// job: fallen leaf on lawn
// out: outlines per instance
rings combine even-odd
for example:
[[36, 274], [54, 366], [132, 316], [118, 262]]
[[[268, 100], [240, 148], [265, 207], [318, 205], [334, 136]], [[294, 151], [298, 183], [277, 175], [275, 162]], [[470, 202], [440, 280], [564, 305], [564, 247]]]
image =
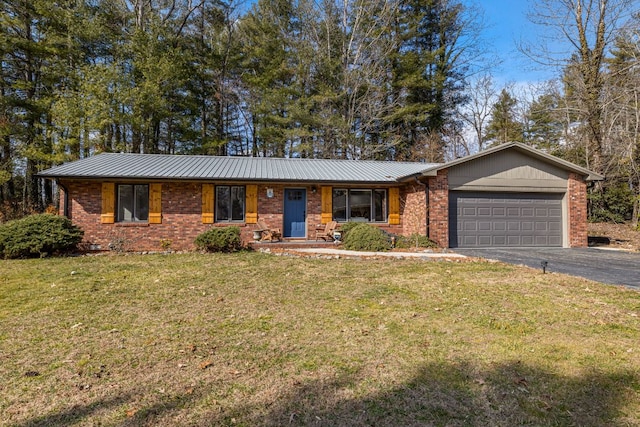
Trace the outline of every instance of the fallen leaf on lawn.
[[549, 411], [553, 408], [552, 405], [544, 400], [539, 400], [539, 406], [543, 409], [547, 411]]
[[135, 416], [138, 411], [138, 409], [131, 409], [126, 411], [126, 416], [130, 418]]
[[522, 386], [527, 386], [528, 384], [526, 378], [522, 377], [520, 378], [516, 378], [514, 381], [515, 384], [524, 385]]
[[209, 367], [213, 366], [213, 362], [208, 360], [207, 360], [199, 364], [200, 369], [204, 370], [205, 369], [209, 368]]

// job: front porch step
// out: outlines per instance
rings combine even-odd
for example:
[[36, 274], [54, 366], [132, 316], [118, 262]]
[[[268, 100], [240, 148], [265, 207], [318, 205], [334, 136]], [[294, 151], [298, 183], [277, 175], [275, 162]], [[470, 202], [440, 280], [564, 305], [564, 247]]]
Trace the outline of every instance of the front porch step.
[[249, 246], [256, 250], [263, 248], [293, 249], [298, 248], [333, 248], [339, 246], [336, 243], [323, 241], [291, 239], [284, 239], [281, 241], [262, 241], [249, 243]]

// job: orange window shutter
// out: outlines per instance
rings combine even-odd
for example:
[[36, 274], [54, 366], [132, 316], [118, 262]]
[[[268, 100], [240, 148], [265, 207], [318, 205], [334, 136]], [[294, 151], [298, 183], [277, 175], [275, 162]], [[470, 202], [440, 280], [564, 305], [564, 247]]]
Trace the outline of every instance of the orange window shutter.
[[393, 188], [389, 188], [389, 216], [388, 221], [390, 225], [400, 225], [400, 195], [399, 188], [395, 187], [391, 187]]
[[248, 223], [253, 224], [257, 223], [258, 215], [258, 185], [246, 185], [246, 201], [245, 222]]
[[102, 183], [102, 198], [101, 219], [101, 223], [106, 224], [110, 224], [114, 223], [115, 219], [115, 183], [108, 183], [104, 182], [106, 183]]
[[332, 187], [328, 186], [322, 186], [321, 189], [321, 223], [325, 224], [333, 220], [332, 205]]
[[202, 224], [210, 224], [214, 223], [214, 184], [202, 184]]
[[159, 183], [149, 184], [149, 215], [148, 222], [151, 224], [162, 224], [162, 184]]

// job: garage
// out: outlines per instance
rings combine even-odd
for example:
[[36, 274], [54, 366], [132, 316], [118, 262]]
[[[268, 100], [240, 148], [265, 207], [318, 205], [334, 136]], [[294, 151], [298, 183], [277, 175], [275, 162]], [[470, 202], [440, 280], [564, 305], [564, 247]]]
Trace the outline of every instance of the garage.
[[472, 155], [461, 157], [440, 165], [432, 166], [421, 173], [426, 178], [427, 196], [427, 232], [430, 239], [444, 246], [458, 248], [525, 247], [582, 247], [587, 245], [587, 187], [589, 182], [604, 180], [603, 176], [524, 144], [512, 142], [491, 147]]
[[449, 195], [449, 246], [465, 248], [490, 247], [561, 247], [563, 243], [562, 193], [525, 193], [452, 191]]

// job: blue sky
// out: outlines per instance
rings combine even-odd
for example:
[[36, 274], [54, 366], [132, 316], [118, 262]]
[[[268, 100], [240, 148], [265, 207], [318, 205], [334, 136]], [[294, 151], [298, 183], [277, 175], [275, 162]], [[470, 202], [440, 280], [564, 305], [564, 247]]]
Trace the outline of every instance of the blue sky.
[[486, 24], [488, 28], [484, 30], [484, 39], [494, 47], [497, 55], [502, 62], [498, 68], [492, 71], [497, 83], [516, 83], [533, 82], [547, 80], [553, 77], [553, 70], [537, 68], [522, 54], [517, 49], [517, 42], [522, 39], [530, 42], [535, 41], [536, 33], [539, 29], [528, 21], [527, 14], [530, 8], [531, 0], [475, 0], [484, 10]]

